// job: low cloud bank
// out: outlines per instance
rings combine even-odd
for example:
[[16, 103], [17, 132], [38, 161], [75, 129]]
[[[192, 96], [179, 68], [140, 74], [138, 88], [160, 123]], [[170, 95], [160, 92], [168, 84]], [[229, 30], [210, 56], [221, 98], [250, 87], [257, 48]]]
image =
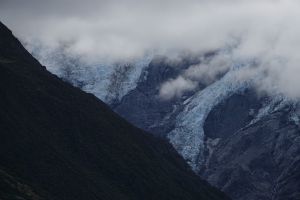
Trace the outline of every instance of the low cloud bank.
[[269, 90], [273, 88], [291, 97], [300, 98], [300, 92], [300, 57], [298, 53], [300, 49], [300, 29], [299, 25], [300, 13], [300, 2], [296, 0], [210, 0], [192, 1], [167, 0], [162, 2], [157, 0], [147, 1], [130, 0], [126, 1], [88, 0], [84, 2], [77, 0], [46, 1], [30, 0], [26, 1], [16, 0], [2, 0], [0, 8], [0, 18], [13, 30], [15, 34], [30, 45], [35, 45], [37, 41], [48, 47], [55, 48], [62, 44], [68, 43], [67, 52], [72, 55], [77, 55], [86, 62], [97, 63], [105, 60], [118, 61], [124, 61], [142, 57], [153, 52], [167, 56], [176, 52], [188, 51], [200, 55], [206, 52], [230, 49], [230, 51], [221, 55], [214, 60], [190, 67], [179, 77], [162, 85], [161, 92], [167, 99], [180, 95], [185, 91], [193, 90], [199, 82], [211, 83], [220, 73], [226, 72], [231, 62], [237, 63], [256, 62], [255, 70], [265, 74], [260, 89]]

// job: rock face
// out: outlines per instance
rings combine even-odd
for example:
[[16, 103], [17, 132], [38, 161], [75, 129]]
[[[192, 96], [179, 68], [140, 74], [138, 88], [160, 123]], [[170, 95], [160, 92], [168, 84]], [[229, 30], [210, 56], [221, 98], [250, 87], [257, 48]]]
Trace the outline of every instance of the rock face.
[[[119, 98], [110, 98], [114, 101], [107, 101], [114, 110], [123, 117], [140, 128], [167, 139], [186, 160], [196, 173], [205, 178], [212, 184], [220, 188], [236, 200], [258, 199], [267, 200], [284, 200], [288, 199], [295, 200], [300, 199], [299, 193], [300, 189], [299, 168], [300, 145], [299, 138], [300, 132], [298, 124], [300, 115], [298, 102], [291, 101], [279, 94], [258, 96], [253, 88], [253, 79], [245, 81], [238, 81], [237, 75], [248, 63], [235, 63], [229, 71], [208, 85], [200, 85], [193, 91], [185, 93], [182, 97], [164, 101], [158, 98], [159, 88], [163, 82], [176, 77], [191, 65], [202, 61], [188, 58], [179, 64], [167, 62], [166, 58], [160, 57], [146, 63], [135, 77], [134, 86], [124, 91], [121, 86], [125, 83], [125, 78], [121, 75], [107, 81], [112, 82], [118, 80], [114, 91], [123, 91]], [[129, 78], [128, 73], [120, 73]], [[215, 53], [206, 55], [213, 57]], [[90, 91], [97, 94], [96, 89]], [[75, 81], [71, 77], [70, 82]], [[102, 95], [97, 95], [100, 99]]]
[[[265, 200], [272, 199], [300, 199], [300, 182], [299, 178], [300, 156], [300, 132], [298, 122], [291, 119], [297, 112], [298, 106], [286, 102], [281, 108], [272, 110], [263, 117], [257, 120], [253, 119], [253, 115], [261, 109], [262, 103], [267, 100], [263, 98], [255, 98], [255, 93], [248, 91], [243, 94], [234, 95], [213, 109], [207, 119], [204, 128], [206, 135], [206, 152], [205, 164], [199, 173], [211, 183], [224, 191], [234, 199], [242, 199], [246, 200], [257, 199]], [[276, 103], [280, 104], [283, 100]], [[256, 122], [250, 123], [255, 120]]]
[[[137, 87], [124, 96], [121, 101], [117, 104], [111, 105], [114, 110], [129, 121], [139, 127], [160, 136], [165, 137], [168, 132], [173, 128], [173, 123], [164, 123], [165, 121], [172, 122], [169, 118], [173, 118], [180, 110], [179, 106], [188, 96], [190, 94], [186, 94], [186, 96], [180, 99], [176, 99], [168, 101], [163, 101], [158, 97], [159, 89], [162, 83], [167, 80], [175, 77], [191, 64], [191, 62], [198, 62], [196, 61], [192, 61], [184, 63], [179, 66], [173, 66], [168, 63], [165, 58], [159, 57], [152, 61], [146, 69], [143, 72], [139, 81], [138, 82]], [[129, 113], [128, 110], [130, 107], [131, 111]]]
[[105, 104], [94, 96], [70, 85], [49, 72], [25, 50], [21, 44], [4, 25], [0, 23], [0, 133], [0, 199], [8, 200], [15, 199], [41, 200], [45, 199], [60, 200], [133, 199], [196, 199], [219, 200], [228, 198], [221, 192], [196, 176], [184, 161], [169, 144], [133, 126], [115, 113]]

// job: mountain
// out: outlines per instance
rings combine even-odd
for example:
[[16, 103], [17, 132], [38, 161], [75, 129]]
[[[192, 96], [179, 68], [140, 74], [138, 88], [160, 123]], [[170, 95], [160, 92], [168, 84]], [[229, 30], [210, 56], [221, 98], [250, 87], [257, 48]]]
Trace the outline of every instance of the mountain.
[[242, 199], [281, 200], [288, 199], [295, 200], [300, 199], [300, 133], [298, 117], [299, 113], [299, 105], [280, 98], [273, 97], [259, 96], [252, 90], [247, 90], [240, 94], [234, 94], [225, 101], [214, 107], [208, 116], [204, 125], [204, 131], [206, 135], [206, 149], [205, 164], [199, 173], [211, 183], [231, 195], [232, 199]]
[[[160, 84], [179, 75], [181, 70], [188, 68], [185, 64], [175, 67], [176, 71], [174, 73], [174, 67], [163, 63], [152, 62], [147, 70], [148, 78], [144, 81], [139, 82], [136, 88], [125, 95], [117, 106], [113, 107], [119, 114], [141, 128], [157, 135], [161, 135], [169, 140], [177, 150], [200, 176], [229, 195], [232, 199], [241, 200], [275, 200], [283, 200], [287, 199], [296, 200], [300, 199], [300, 181], [299, 177], [300, 167], [299, 103], [291, 100], [279, 94], [257, 94], [251, 81], [237, 82], [235, 76], [236, 71], [241, 70], [235, 67], [210, 84], [205, 85], [194, 91], [185, 94], [180, 98], [167, 101], [157, 100], [158, 89]], [[137, 113], [143, 113], [142, 120]], [[154, 69], [160, 69], [159, 73]]]
[[0, 110], [0, 198], [9, 200], [14, 199], [26, 199], [30, 200], [49, 199], [56, 200], [129, 199], [203, 199], [215, 200], [228, 199], [224, 194], [201, 179], [186, 165], [184, 161], [168, 143], [145, 132], [135, 127], [116, 114], [105, 104], [93, 95], [84, 92], [63, 81], [55, 75], [51, 74], [33, 57], [29, 54], [21, 44], [4, 25], [0, 23]]
[[[159, 90], [162, 84], [183, 74], [189, 66], [213, 59], [219, 52], [205, 54], [200, 60], [188, 56], [179, 62], [169, 62], [168, 58], [153, 56], [151, 62], [147, 58], [144, 66], [131, 65], [135, 70], [140, 72], [138, 78], [131, 79], [130, 70], [126, 76], [107, 76], [92, 82], [90, 78], [82, 80], [96, 91], [98, 81], [112, 84], [116, 82], [126, 83], [130, 81], [136, 83], [128, 90], [123, 90], [121, 86], [117, 88], [123, 93], [113, 101], [106, 101], [115, 111], [130, 122], [142, 129], [166, 139], [170, 141], [175, 148], [185, 159], [196, 173], [206, 180], [226, 193], [235, 200], [287, 200], [300, 200], [300, 130], [299, 125], [300, 109], [298, 100], [292, 100], [279, 93], [258, 94], [255, 88], [255, 79], [259, 78], [259, 75], [253, 79], [238, 82], [236, 74], [246, 67], [249, 63], [234, 63], [230, 69], [209, 83], [199, 85], [195, 90], [184, 93], [181, 97], [165, 101], [158, 98]], [[107, 95], [109, 86], [101, 90], [102, 95], [96, 95], [100, 98]], [[66, 80], [72, 82], [74, 77]]]

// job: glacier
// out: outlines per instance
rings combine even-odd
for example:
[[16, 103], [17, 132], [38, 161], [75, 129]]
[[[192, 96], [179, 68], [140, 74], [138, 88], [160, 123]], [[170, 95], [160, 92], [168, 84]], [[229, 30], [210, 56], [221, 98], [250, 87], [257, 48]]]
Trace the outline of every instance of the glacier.
[[246, 80], [239, 80], [239, 73], [247, 67], [246, 65], [236, 65], [231, 68], [223, 77], [207, 87], [193, 95], [193, 96], [184, 102], [185, 106], [184, 110], [177, 116], [175, 128], [167, 135], [171, 143], [175, 148], [187, 161], [194, 171], [198, 171], [203, 163], [204, 141], [204, 133], [203, 126], [206, 119], [210, 111], [217, 105], [233, 94], [243, 91], [251, 86], [253, 81], [252, 79]]
[[122, 97], [135, 88], [143, 71], [149, 64], [153, 57], [152, 53], [144, 56], [144, 57], [135, 59], [127, 63], [122, 63], [122, 64], [111, 62], [101, 62], [90, 64], [85, 63], [80, 57], [68, 53], [64, 46], [60, 46], [55, 48], [50, 48], [42, 45], [37, 42], [35, 45], [28, 43], [23, 43], [26, 47], [39, 61], [42, 65], [46, 66], [47, 70], [63, 79], [80, 88], [84, 91], [93, 94], [107, 104], [112, 104], [121, 100]]

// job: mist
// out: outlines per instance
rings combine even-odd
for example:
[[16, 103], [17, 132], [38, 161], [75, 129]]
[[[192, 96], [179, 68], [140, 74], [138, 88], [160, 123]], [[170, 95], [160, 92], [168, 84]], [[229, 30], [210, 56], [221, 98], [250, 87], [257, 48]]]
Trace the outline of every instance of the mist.
[[[62, 44], [67, 43], [67, 53], [73, 56], [80, 56], [84, 62], [94, 63], [108, 61], [126, 61], [142, 57], [149, 54], [172, 56], [188, 51], [196, 55], [201, 55], [207, 52], [221, 51], [225, 53], [216, 56], [216, 60], [211, 60], [202, 64], [190, 67], [180, 76], [163, 84], [160, 91], [160, 95], [167, 99], [180, 96], [185, 91], [193, 90], [199, 82], [210, 83], [216, 78], [218, 74], [226, 72], [232, 63], [256, 62], [256, 72], [263, 72], [264, 76], [260, 81], [258, 89], [271, 92], [274, 88], [288, 96], [294, 98], [300, 98], [300, 81], [299, 77], [300, 69], [300, 57], [298, 53], [300, 49], [300, 29], [299, 25], [300, 17], [300, 2], [295, 0], [255, 0], [251, 1], [235, 0], [169, 1], [139, 1], [135, 0], [121, 1], [90, 0], [83, 2], [78, 0], [46, 1], [30, 0], [26, 1], [16, 0], [1, 0], [0, 5], [0, 19], [13, 30], [14, 34], [27, 44], [27, 47], [34, 46], [38, 43], [49, 48], [56, 48]], [[244, 73], [240, 78], [248, 78], [256, 73], [251, 72], [249, 76]]]

